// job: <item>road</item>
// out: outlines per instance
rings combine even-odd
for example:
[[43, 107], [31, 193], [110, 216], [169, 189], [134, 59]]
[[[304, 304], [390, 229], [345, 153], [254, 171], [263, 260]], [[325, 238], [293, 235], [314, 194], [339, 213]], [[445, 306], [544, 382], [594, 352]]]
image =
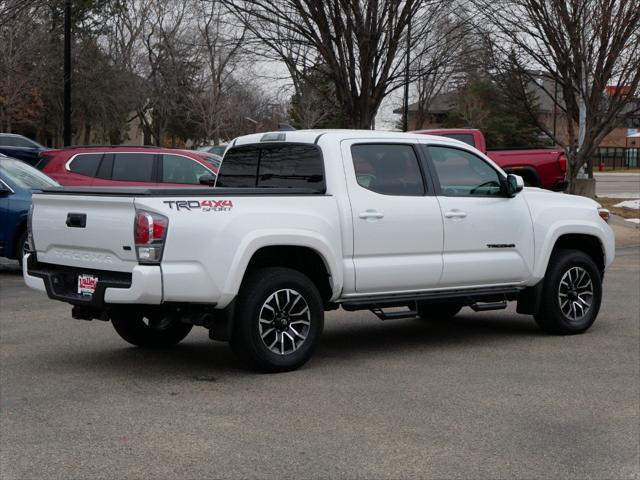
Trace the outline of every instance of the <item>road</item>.
[[640, 173], [630, 172], [613, 172], [611, 173], [593, 173], [596, 180], [596, 195], [601, 196], [617, 198], [640, 198]]
[[640, 248], [620, 248], [605, 281], [605, 298], [599, 319], [586, 335], [558, 338], [541, 334], [530, 317], [518, 315], [513, 310], [475, 314], [466, 309], [450, 323], [439, 324], [413, 320], [379, 321], [370, 313], [329, 313], [319, 349], [309, 364], [297, 372], [260, 376], [240, 369], [226, 344], [209, 342], [204, 330], [194, 330], [184, 342], [170, 351], [146, 351], [126, 345], [107, 323], [71, 320], [68, 307], [26, 289], [14, 264], [0, 264], [0, 475], [1, 479], [178, 478], [582, 478], [640, 478], [640, 290]]

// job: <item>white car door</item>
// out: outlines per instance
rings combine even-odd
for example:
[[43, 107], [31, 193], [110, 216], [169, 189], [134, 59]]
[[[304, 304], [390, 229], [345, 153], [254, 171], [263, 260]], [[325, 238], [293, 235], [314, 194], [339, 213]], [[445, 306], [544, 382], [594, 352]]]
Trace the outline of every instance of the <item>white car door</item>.
[[420, 160], [419, 145], [400, 141], [372, 141], [367, 139], [343, 141], [341, 147], [350, 203], [352, 212], [356, 293], [383, 293], [422, 290], [437, 287], [442, 271], [443, 224], [439, 206], [428, 178]]
[[426, 149], [442, 213], [444, 225], [443, 269], [440, 287], [471, 287], [514, 284], [522, 282], [530, 276], [534, 258], [533, 228], [529, 209], [522, 194], [509, 199], [502, 191], [501, 180], [505, 177], [491, 163], [469, 149], [431, 144]]

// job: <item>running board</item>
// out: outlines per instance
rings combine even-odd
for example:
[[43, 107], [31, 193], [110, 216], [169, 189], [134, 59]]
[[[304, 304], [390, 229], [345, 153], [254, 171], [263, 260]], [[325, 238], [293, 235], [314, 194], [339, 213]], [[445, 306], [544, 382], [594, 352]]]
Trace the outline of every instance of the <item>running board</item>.
[[375, 306], [386, 303], [400, 305], [423, 300], [443, 300], [448, 299], [475, 300], [476, 304], [482, 297], [495, 296], [501, 297], [503, 294], [507, 299], [511, 296], [516, 296], [523, 289], [516, 287], [484, 287], [486, 288], [466, 289], [458, 289], [423, 292], [380, 295], [366, 295], [342, 298], [340, 301], [345, 310], [356, 310], [360, 307]]

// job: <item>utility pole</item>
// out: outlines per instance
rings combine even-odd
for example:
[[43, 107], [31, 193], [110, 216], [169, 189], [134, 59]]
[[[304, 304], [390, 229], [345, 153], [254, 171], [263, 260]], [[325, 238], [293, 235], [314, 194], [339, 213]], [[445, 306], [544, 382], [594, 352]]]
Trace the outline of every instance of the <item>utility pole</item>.
[[556, 142], [554, 138], [557, 138], [556, 130], [557, 118], [557, 86], [558, 88], [557, 81], [557, 74], [556, 74], [554, 82], [554, 88], [553, 109], [553, 129], [554, 143]]
[[408, 131], [409, 103], [409, 89], [410, 57], [411, 35], [411, 20], [409, 17], [407, 24], [407, 43], [406, 48], [405, 71], [404, 93], [403, 110], [403, 131], [406, 132]]
[[65, 0], [64, 23], [64, 84], [63, 107], [63, 145], [67, 146], [71, 145], [71, 0]]

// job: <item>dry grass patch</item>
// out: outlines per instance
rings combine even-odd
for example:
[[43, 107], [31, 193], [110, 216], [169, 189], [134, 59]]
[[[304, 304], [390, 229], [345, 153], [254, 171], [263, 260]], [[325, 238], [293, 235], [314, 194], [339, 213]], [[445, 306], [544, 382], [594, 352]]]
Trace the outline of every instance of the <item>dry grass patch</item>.
[[611, 213], [619, 216], [625, 218], [640, 218], [640, 210], [636, 209], [628, 208], [613, 207], [617, 204], [625, 200], [626, 199], [603, 197], [597, 197], [596, 200], [599, 203], [605, 208], [609, 209]]

